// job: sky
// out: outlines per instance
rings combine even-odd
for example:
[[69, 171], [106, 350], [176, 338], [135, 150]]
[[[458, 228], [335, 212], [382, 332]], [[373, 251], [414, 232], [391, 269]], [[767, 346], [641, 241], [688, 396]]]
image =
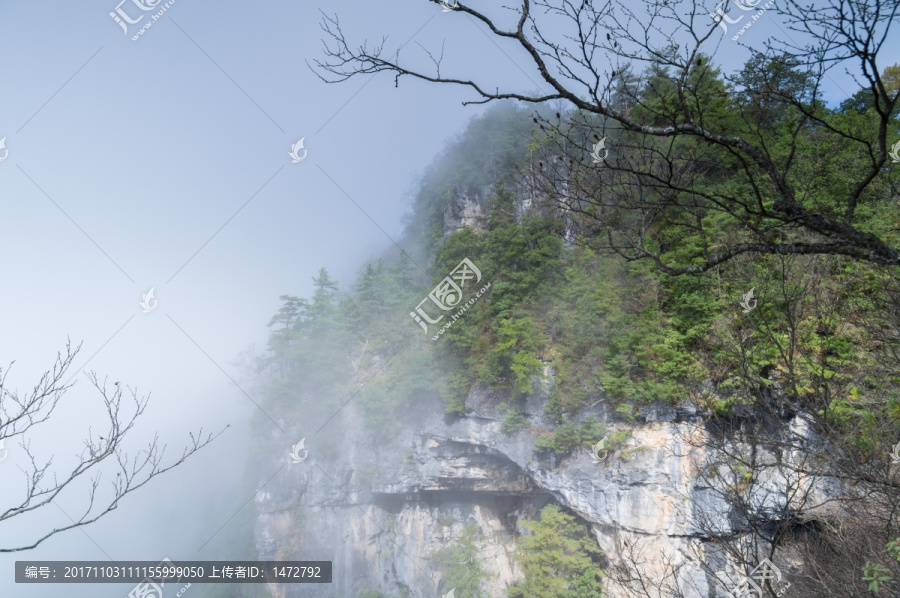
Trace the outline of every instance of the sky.
[[[484, 108], [461, 104], [472, 96], [462, 89], [402, 80], [397, 89], [391, 76], [359, 77], [335, 86], [322, 82], [308, 65], [322, 56], [321, 9], [340, 16], [349, 40], [390, 38], [388, 44], [422, 61], [422, 47], [445, 49], [445, 70], [472, 73], [502, 88], [529, 90], [539, 87], [522, 51], [493, 43], [472, 19], [421, 0], [239, 3], [177, 0], [135, 41], [110, 16], [116, 0], [39, 3], [4, 0], [0, 2], [0, 34], [7, 57], [1, 64], [0, 136], [8, 153], [0, 166], [0, 367], [9, 371], [6, 386], [26, 394], [69, 340], [82, 346], [71, 371], [74, 384], [53, 419], [27, 438], [36, 454], [64, 470], [99, 416], [100, 397], [87, 378], [88, 371], [151, 396], [150, 407], [133, 432], [133, 449], [159, 436], [174, 457], [195, 430], [223, 431], [216, 442], [175, 471], [150, 483], [98, 524], [61, 535], [26, 553], [0, 554], [0, 596], [124, 597], [125, 586], [23, 586], [11, 582], [14, 560], [188, 559], [248, 501], [237, 490], [252, 438], [247, 429], [260, 391], [245, 365], [247, 355], [264, 351], [268, 324], [283, 294], [307, 296], [320, 266], [348, 286], [365, 261], [378, 256], [400, 237], [416, 179], [444, 145]], [[0, 548], [18, 543], [76, 516], [85, 494], [74, 491], [26, 523], [0, 524]], [[0, 510], [21, 497], [25, 464], [22, 448], [12, 442], [0, 467]], [[725, 66], [738, 66], [746, 51], [724, 40], [716, 58]], [[836, 74], [825, 93], [837, 98], [853, 90], [851, 81]], [[758, 25], [741, 38], [759, 44], [768, 32]], [[152, 310], [144, 314], [142, 297], [153, 288]], [[295, 163], [289, 154], [300, 139], [304, 144]], [[122, 6], [128, 15], [139, 14], [129, 0]]]

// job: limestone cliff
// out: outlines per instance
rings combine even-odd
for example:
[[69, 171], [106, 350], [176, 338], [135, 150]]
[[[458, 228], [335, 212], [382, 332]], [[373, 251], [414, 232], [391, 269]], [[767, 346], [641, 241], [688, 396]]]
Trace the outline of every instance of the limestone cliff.
[[[545, 412], [554, 373], [549, 366], [523, 408], [524, 424], [514, 434], [501, 431], [505, 393], [480, 389], [468, 394], [464, 415], [447, 415], [437, 392], [407, 415], [396, 437], [374, 438], [367, 432], [362, 411], [351, 399], [329, 426], [341, 431], [340, 449], [332, 455], [317, 454], [313, 443], [307, 460], [293, 465], [284, 445], [271, 441], [269, 462], [259, 471], [280, 471], [279, 475], [259, 481], [255, 538], [259, 559], [333, 560], [335, 581], [330, 586], [288, 585], [270, 588], [272, 596], [286, 598], [301, 596], [355, 598], [361, 590], [379, 589], [389, 595], [435, 598], [448, 591], [432, 561], [435, 551], [457, 538], [466, 523], [475, 522], [484, 535], [481, 557], [492, 574], [487, 595], [500, 598], [520, 575], [512, 558], [523, 519], [533, 519], [544, 505], [555, 503], [587, 525], [604, 553], [603, 565], [611, 571], [623, 565], [638, 567], [650, 584], [649, 595], [673, 596], [676, 585], [684, 596], [709, 598], [728, 595], [729, 586], [715, 578], [734, 574], [734, 563], [716, 542], [717, 537], [734, 537], [747, 523], [711, 489], [699, 470], [711, 461], [704, 447], [709, 415], [686, 402], [679, 407], [651, 406], [628, 418], [606, 411], [601, 397], [578, 418], [592, 417], [610, 429], [630, 432], [627, 440], [599, 455], [581, 447], [562, 457], [534, 445], [539, 434], [558, 426]], [[444, 211], [445, 232], [482, 226], [490, 188], [477, 193], [458, 193]], [[785, 492], [776, 468], [760, 501], [772, 503], [773, 513], [794, 499]], [[546, 203], [523, 184], [516, 189], [517, 214], [541, 208]], [[801, 437], [805, 434], [800, 418], [786, 416], [782, 423], [785, 434]], [[629, 596], [614, 578], [604, 581], [610, 597]], [[299, 438], [304, 432], [285, 423], [289, 434]], [[789, 455], [770, 455], [773, 463], [793, 458]]]
[[[695, 445], [684, 441], [704, 416], [691, 409], [656, 408], [630, 424], [612, 422], [599, 405], [592, 409], [593, 415], [617, 428], [627, 427], [634, 433], [627, 450], [618, 450], [600, 460], [583, 448], [562, 461], [534, 446], [537, 432], [554, 427], [543, 413], [546, 393], [534, 393], [526, 407], [527, 425], [515, 434], [503, 434], [497, 398], [485, 391], [470, 394], [465, 417], [443, 416], [440, 401], [420, 405], [414, 426], [406, 426], [400, 436], [383, 445], [367, 438], [352, 402], [340, 415], [348, 442], [337, 461], [319, 459], [315, 454], [276, 478], [255, 498], [259, 514], [256, 537], [260, 558], [328, 558], [334, 560], [334, 583], [330, 587], [293, 586], [273, 592], [273, 596], [355, 596], [361, 588], [379, 588], [390, 593], [406, 592], [416, 598], [436, 597], [446, 590], [430, 563], [432, 553], [458, 535], [465, 523], [475, 521], [486, 537], [482, 555], [494, 576], [488, 595], [501, 597], [518, 573], [511, 559], [521, 518], [532, 518], [547, 502], [557, 503], [588, 524], [611, 565], [641, 553], [646, 560], [644, 571], [650, 579], [665, 576], [664, 564], [677, 567], [681, 589], [689, 596], [725, 596], [724, 587], [709, 578], [709, 570], [726, 572], [730, 565], [700, 522], [714, 520], [724, 536], [737, 528], [733, 514], [697, 483], [696, 466], [703, 459]], [[272, 458], [288, 466], [287, 453]], [[706, 568], [688, 555], [703, 555]], [[607, 583], [611, 596], [625, 595]]]

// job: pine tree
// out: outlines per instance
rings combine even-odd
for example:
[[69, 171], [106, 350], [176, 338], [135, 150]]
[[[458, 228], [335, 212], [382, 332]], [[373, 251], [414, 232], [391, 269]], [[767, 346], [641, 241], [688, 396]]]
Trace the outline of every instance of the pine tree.
[[485, 597], [484, 584], [490, 577], [479, 557], [481, 553], [479, 543], [483, 540], [483, 536], [477, 524], [470, 522], [465, 526], [456, 542], [452, 545], [442, 548], [435, 552], [434, 559], [442, 573], [442, 584], [445, 592], [455, 588], [454, 598], [480, 598]]
[[532, 534], [521, 536], [516, 552], [516, 559], [524, 574], [524, 579], [510, 589], [509, 595], [514, 598], [601, 598], [600, 567], [596, 561], [601, 553], [595, 542], [583, 525], [579, 524], [574, 517], [563, 512], [556, 505], [549, 505], [542, 509], [539, 521], [526, 521], [521, 523]]

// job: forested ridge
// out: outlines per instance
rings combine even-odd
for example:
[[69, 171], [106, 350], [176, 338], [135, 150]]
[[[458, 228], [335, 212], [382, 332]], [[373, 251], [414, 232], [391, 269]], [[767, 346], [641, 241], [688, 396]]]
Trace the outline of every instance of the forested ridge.
[[[803, 414], [819, 440], [807, 446], [806, 475], [829, 475], [855, 489], [857, 529], [831, 528], [826, 520], [816, 521], [817, 548], [806, 551], [811, 567], [806, 587], [812, 596], [841, 575], [840, 596], [864, 590], [893, 596], [900, 590], [895, 539], [900, 533], [891, 508], [900, 502], [890, 451], [900, 438], [900, 280], [896, 266], [846, 252], [740, 251], [714, 264], [708, 260], [744, 243], [745, 228], [782, 245], [817, 245], [810, 232], [783, 219], [774, 224], [754, 204], [779, 201], [751, 176], [743, 158], [694, 137], [672, 137], [664, 151], [647, 147], [638, 133], [579, 111], [559, 112], [554, 107], [506, 103], [489, 106], [441, 153], [421, 178], [399, 250], [365, 264], [354, 282], [340, 285], [323, 269], [314, 278], [315, 293], [308, 299], [287, 295], [271, 321], [268, 353], [257, 364], [268, 381], [265, 401], [322, 425], [349, 400], [364, 410], [368, 433], [388, 442], [417, 404], [439, 392], [448, 417], [466, 417], [466, 398], [473, 389], [491, 389], [504, 412], [503, 433], [512, 434], [529, 424], [522, 411], [525, 399], [542, 386], [549, 388], [546, 409], [557, 426], [537, 431], [536, 447], [555, 455], [561, 468], [572, 451], [589, 448], [606, 435], [606, 427], [583, 413], [600, 401], [623, 423], [642, 422], [646, 405], [692, 405], [711, 429], [765, 444], [785, 441], [770, 434], [772, 422]], [[740, 91], [704, 58], [697, 61], [696, 102], [708, 128], [735, 129], [750, 121], [769, 149], [792, 162], [790, 185], [806, 209], [840, 222], [850, 172], [865, 169], [868, 158], [831, 129], [851, 130], [862, 139], [877, 135], [873, 94], [864, 89], [834, 106], [811, 102], [816, 119], [804, 118], [782, 101], [788, 87], [793, 95], [809, 82], [798, 66], [778, 59], [747, 63]], [[517, 549], [524, 579], [510, 590], [510, 596], [599, 597], [602, 575], [592, 543], [572, 517], [548, 506]], [[491, 287], [435, 341], [414, 322], [409, 312], [466, 257]], [[853, 212], [855, 228], [895, 247], [900, 244], [899, 165], [887, 161], [859, 196]], [[680, 101], [664, 66], [622, 74], [616, 102], [630, 105], [630, 118], [663, 126]], [[444, 235], [446, 207], [461, 195], [488, 193], [479, 225]], [[678, 196], [687, 185], [693, 198], [687, 211], [677, 198], [650, 204], [638, 214], [610, 209], [608, 202], [581, 200], [634, 192]], [[479, 567], [458, 568], [459, 559], [445, 551], [434, 559], [455, 582], [457, 598], [481, 596]], [[635, 186], [624, 163], [662, 161], [659, 187]], [[342, 431], [335, 427], [312, 443], [319, 456], [338, 458]], [[786, 525], [764, 534], [776, 547], [799, 540], [801, 526]], [[619, 168], [614, 172], [589, 154], [601, 138]], [[644, 255], [624, 250], [620, 239], [633, 235], [640, 218]], [[449, 551], [465, 552], [479, 535], [471, 528]], [[900, 87], [900, 67], [892, 66], [882, 74], [890, 90]], [[739, 464], [732, 468], [745, 485], [753, 483], [754, 470]], [[888, 146], [900, 141], [900, 123], [894, 113]], [[723, 197], [746, 202], [737, 210], [721, 210]], [[728, 486], [737, 502], [745, 499], [741, 483]], [[843, 559], [845, 569], [824, 566]], [[556, 539], [541, 545], [542, 533]]]

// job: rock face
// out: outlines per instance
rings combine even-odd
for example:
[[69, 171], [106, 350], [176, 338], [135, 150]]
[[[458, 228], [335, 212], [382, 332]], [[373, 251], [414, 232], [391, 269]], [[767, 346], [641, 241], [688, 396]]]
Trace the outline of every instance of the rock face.
[[444, 237], [465, 228], [471, 228], [477, 231], [483, 230], [485, 217], [487, 213], [487, 202], [492, 192], [491, 186], [476, 191], [461, 189], [457, 189], [452, 198], [447, 204], [444, 213]]
[[[476, 231], [484, 231], [485, 219], [488, 213], [489, 201], [495, 192], [494, 186], [487, 186], [479, 190], [456, 189], [445, 207], [443, 219], [444, 237], [466, 228], [470, 228]], [[516, 177], [513, 184], [515, 217], [519, 220], [529, 212], [551, 210], [559, 215], [565, 223], [563, 238], [566, 247], [574, 245], [576, 233], [574, 222], [569, 215], [565, 202], [556, 202], [546, 193], [539, 189], [540, 185], [536, 181], [541, 179], [541, 174], [525, 173]], [[566, 196], [565, 183], [559, 183], [560, 188], [558, 195]]]
[[[704, 456], [695, 443], [701, 413], [669, 408], [650, 410], [635, 424], [610, 423], [612, 429], [628, 428], [633, 436], [629, 447], [599, 459], [583, 448], [562, 461], [533, 446], [539, 431], [555, 427], [544, 415], [545, 392], [534, 393], [525, 408], [527, 425], [514, 434], [502, 433], [496, 397], [480, 392], [469, 395], [466, 417], [444, 416], [439, 401], [419, 405], [415, 426], [405, 426], [400, 435], [383, 444], [364, 438], [360, 414], [350, 405], [342, 412], [340, 424], [346, 440], [337, 459], [318, 460], [312, 442], [308, 459], [272, 479], [255, 499], [258, 512], [256, 535], [259, 557], [264, 560], [287, 559], [333, 560], [334, 582], [328, 586], [286, 585], [271, 589], [273, 597], [317, 596], [355, 597], [361, 589], [381, 588], [385, 593], [423, 598], [441, 596], [448, 591], [430, 560], [435, 551], [457, 538], [467, 522], [475, 522], [485, 536], [481, 555], [492, 575], [487, 595], [500, 598], [519, 574], [512, 559], [521, 518], [533, 518], [545, 504], [556, 503], [588, 525], [611, 566], [642, 561], [641, 569], [649, 580], [666, 579], [668, 567], [676, 567], [679, 587], [685, 596], [708, 597], [728, 595], [723, 585], [710, 578], [710, 571], [729, 571], [733, 567], [710, 540], [710, 527], [727, 536], [739, 527], [732, 512], [697, 481], [697, 464]], [[628, 595], [610, 580], [605, 581], [610, 597]], [[592, 415], [600, 421], [609, 420], [603, 409], [596, 406]], [[658, 596], [673, 596], [660, 581]], [[706, 567], [689, 555], [702, 555]]]

